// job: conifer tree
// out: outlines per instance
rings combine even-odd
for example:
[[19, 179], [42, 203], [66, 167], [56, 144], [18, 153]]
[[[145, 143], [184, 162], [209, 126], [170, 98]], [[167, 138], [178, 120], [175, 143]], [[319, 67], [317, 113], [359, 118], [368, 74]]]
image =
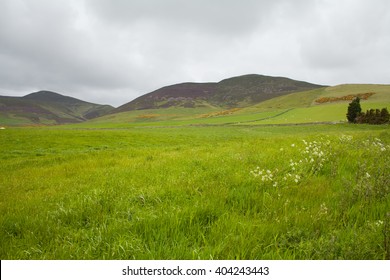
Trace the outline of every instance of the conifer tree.
[[357, 97], [350, 103], [349, 104], [347, 114], [347, 116], [348, 122], [353, 123], [357, 122], [356, 121], [357, 116], [361, 113], [360, 99], [361, 98]]
[[389, 123], [390, 121], [390, 114], [388, 110], [386, 109], [388, 108], [382, 108], [380, 115], [381, 117], [381, 123], [386, 124], [384, 123]]

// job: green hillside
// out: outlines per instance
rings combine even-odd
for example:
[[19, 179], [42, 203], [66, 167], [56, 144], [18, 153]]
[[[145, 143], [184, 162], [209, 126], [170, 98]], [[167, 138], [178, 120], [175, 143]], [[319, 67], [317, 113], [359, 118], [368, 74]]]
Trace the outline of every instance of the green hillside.
[[297, 123], [318, 122], [341, 122], [346, 121], [346, 109], [351, 100], [341, 100], [334, 102], [319, 103], [315, 101], [324, 97], [337, 98], [341, 98], [350, 95], [359, 95], [367, 93], [375, 93], [366, 100], [361, 100], [362, 111], [372, 108], [390, 108], [390, 85], [364, 85], [352, 84], [350, 85], [340, 85], [332, 87], [328, 87], [299, 93], [295, 93], [272, 99], [258, 104], [250, 108], [247, 108], [248, 111], [270, 111], [282, 109], [290, 109], [287, 113], [274, 118], [262, 121], [263, 124]]
[[[21, 98], [15, 97], [0, 97], [0, 126], [52, 125], [57, 124], [81, 123], [85, 127], [115, 127], [148, 126], [205, 125], [259, 125], [313, 123], [321, 123], [326, 122], [337, 123], [346, 121], [346, 113], [348, 105], [355, 96], [360, 96], [363, 111], [373, 108], [390, 108], [390, 85], [349, 84], [330, 87], [323, 87], [291, 93], [285, 92], [277, 92], [276, 88], [286, 88], [298, 83], [297, 87], [304, 87], [305, 83], [283, 78], [277, 78], [255, 75], [247, 75], [221, 81], [217, 86], [225, 88], [211, 97], [205, 97], [212, 84], [204, 84], [200, 87], [195, 83], [188, 83], [166, 87], [139, 98], [114, 110], [111, 106], [98, 105], [50, 92], [37, 92]], [[261, 95], [254, 95], [255, 89], [259, 89], [259, 83], [264, 87]], [[182, 97], [183, 93], [192, 92], [194, 99]], [[227, 105], [226, 100], [232, 101], [237, 107]], [[134, 109], [138, 106], [152, 107], [148, 109]], [[261, 102], [254, 103], [255, 98], [264, 98]], [[205, 95], [201, 98], [194, 98], [202, 92]], [[147, 99], [155, 100], [151, 103], [146, 103]], [[167, 97], [176, 93], [175, 97]], [[219, 93], [224, 91], [225, 95]]]
[[319, 103], [315, 101], [324, 97], [341, 98], [345, 96], [363, 94], [368, 92], [375, 93], [366, 100], [362, 100], [361, 104], [363, 111], [372, 108], [381, 108], [386, 107], [390, 108], [390, 85], [338, 85], [340, 86], [329, 87], [288, 94], [270, 99], [244, 108], [238, 108], [228, 109], [221, 107], [202, 107], [194, 108], [172, 107], [159, 109], [137, 110], [108, 115], [84, 123], [83, 126], [103, 127], [108, 126], [124, 127], [137, 126], [192, 125], [219, 125], [223, 124], [242, 125], [295, 124], [300, 123], [345, 122], [347, 108], [350, 101], [346, 100], [333, 102]]
[[153, 109], [176, 107], [192, 108], [205, 107], [220, 107], [224, 108], [245, 107], [255, 104], [259, 102], [290, 93], [323, 87], [323, 86], [281, 77], [275, 77], [251, 74], [226, 79], [216, 83], [183, 83], [164, 87], [152, 92], [139, 97], [132, 101], [117, 108], [114, 112], [121, 112], [134, 110]]
[[14, 97], [0, 96], [0, 125], [11, 126], [42, 125], [47, 125], [71, 123], [78, 123], [90, 119], [104, 115], [111, 111], [113, 107], [106, 105], [101, 105], [87, 102], [74, 98], [62, 95], [54, 92], [46, 91], [40, 91], [21, 97]]

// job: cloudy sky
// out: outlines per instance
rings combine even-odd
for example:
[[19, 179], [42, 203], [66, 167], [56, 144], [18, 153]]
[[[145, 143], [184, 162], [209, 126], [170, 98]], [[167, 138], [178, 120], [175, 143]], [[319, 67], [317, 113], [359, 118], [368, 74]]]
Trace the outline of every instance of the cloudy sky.
[[253, 73], [275, 76], [282, 76], [314, 83], [333, 85], [344, 83], [379, 83], [390, 84], [390, 1], [386, 0], [0, 0], [0, 95], [21, 96], [37, 90], [46, 89], [93, 102], [117, 106], [163, 86], [188, 81], [196, 82], [215, 81], [234, 76]]

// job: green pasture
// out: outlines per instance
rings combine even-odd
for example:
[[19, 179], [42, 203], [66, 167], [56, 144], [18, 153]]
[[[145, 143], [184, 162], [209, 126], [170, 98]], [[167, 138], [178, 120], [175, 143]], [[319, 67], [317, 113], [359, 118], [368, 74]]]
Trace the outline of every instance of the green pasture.
[[[384, 259], [389, 258], [390, 229], [390, 132], [388, 126], [350, 125], [346, 124], [277, 126], [245, 125], [186, 125], [198, 119], [158, 121], [144, 120], [128, 125], [124, 119], [117, 123], [92, 122], [78, 125], [37, 128], [8, 128], [0, 132], [0, 259]], [[248, 113], [221, 117], [239, 122], [242, 116], [249, 117]], [[284, 114], [296, 114], [296, 118], [304, 121], [297, 108]], [[220, 117], [199, 119], [210, 124]], [[253, 113], [253, 119], [272, 116]]]

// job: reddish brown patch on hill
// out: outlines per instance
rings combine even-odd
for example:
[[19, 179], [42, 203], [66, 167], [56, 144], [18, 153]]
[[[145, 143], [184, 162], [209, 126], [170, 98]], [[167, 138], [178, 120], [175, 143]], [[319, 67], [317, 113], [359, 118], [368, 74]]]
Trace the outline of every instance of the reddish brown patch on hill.
[[232, 109], [221, 111], [205, 114], [200, 115], [199, 117], [202, 118], [206, 118], [220, 116], [229, 115], [240, 110], [240, 108], [232, 108]]
[[324, 103], [328, 103], [342, 101], [351, 101], [357, 97], [358, 97], [361, 99], [366, 100], [370, 97], [376, 93], [374, 92], [367, 92], [369, 93], [353, 94], [340, 97], [322, 97], [315, 100], [316, 103], [320, 103], [320, 104]]

